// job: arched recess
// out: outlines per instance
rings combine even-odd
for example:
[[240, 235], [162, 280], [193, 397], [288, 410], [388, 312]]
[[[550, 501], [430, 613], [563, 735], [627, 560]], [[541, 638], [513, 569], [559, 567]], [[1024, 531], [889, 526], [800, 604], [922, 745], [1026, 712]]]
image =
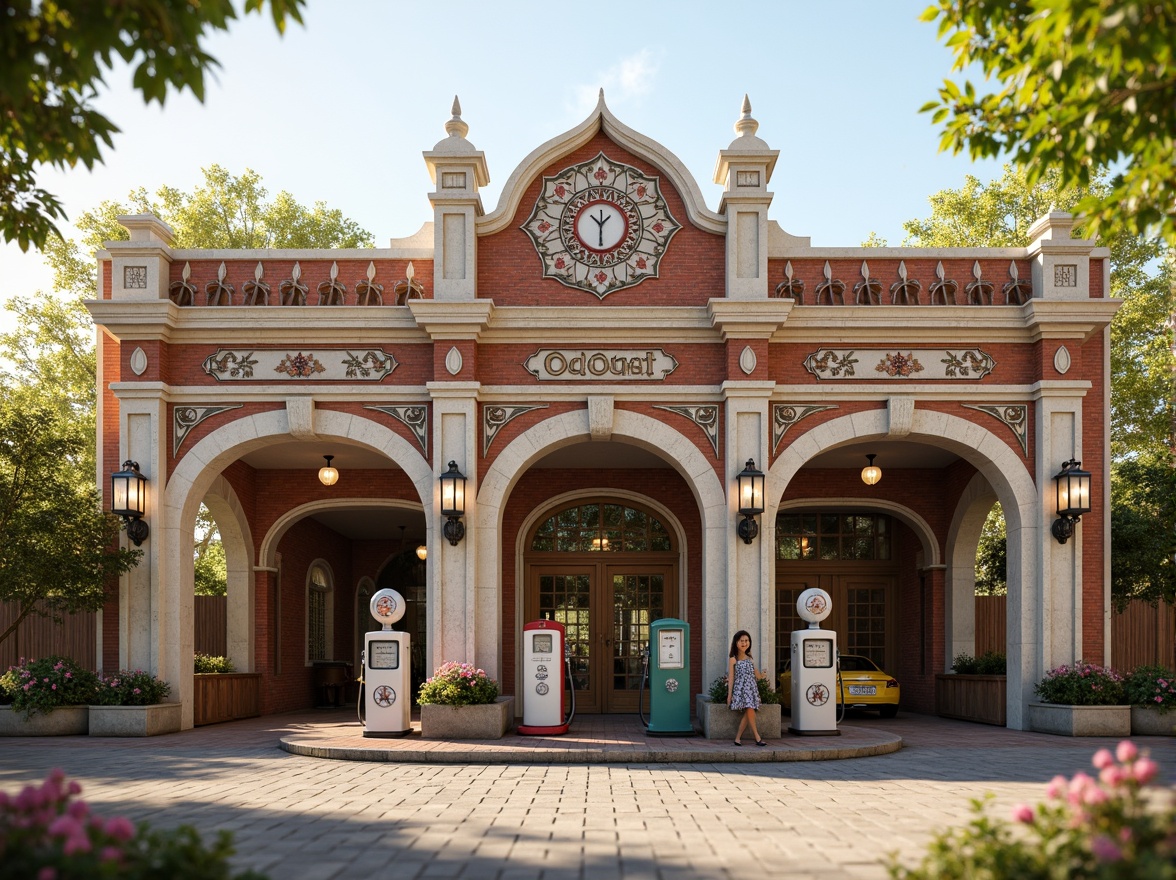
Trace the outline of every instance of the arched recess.
[[322, 499], [292, 508], [275, 520], [261, 542], [258, 552], [259, 566], [263, 568], [275, 567], [277, 548], [286, 532], [300, 520], [315, 513], [327, 510], [358, 508], [395, 508], [412, 510], [423, 513], [423, 506], [419, 503], [397, 499], [373, 498], [362, 496], [355, 496], [346, 498]]
[[791, 509], [846, 509], [866, 507], [889, 514], [909, 526], [921, 542], [924, 560], [931, 560], [926, 565], [941, 565], [939, 545], [929, 524], [920, 516], [909, 508], [890, 501], [870, 499], [859, 497], [844, 497], [826, 498], [811, 498], [791, 499], [778, 505], [777, 513]]
[[[613, 410], [611, 441], [633, 444], [666, 460], [683, 478], [698, 504], [702, 526], [702, 605], [699, 618], [705, 622], [702, 634], [703, 681], [709, 681], [723, 672], [727, 648], [728, 608], [726, 589], [726, 555], [728, 519], [727, 498], [713, 464], [691, 440], [669, 426], [645, 415], [623, 410]], [[560, 448], [592, 439], [584, 410], [554, 416], [525, 431], [506, 446], [486, 473], [480, 485], [477, 502], [478, 582], [494, 587], [479, 593], [476, 607], [478, 662], [484, 666], [491, 663], [500, 669], [499, 638], [502, 622], [498, 603], [501, 590], [501, 549], [498, 545], [506, 501], [515, 484], [534, 462]]]
[[975, 655], [975, 566], [980, 537], [988, 514], [999, 498], [982, 474], [976, 474], [965, 488], [959, 500], [948, 531], [946, 583], [948, 588], [945, 605], [945, 656], [949, 671], [950, 660], [960, 653]]
[[226, 600], [227, 652], [236, 669], [241, 672], [254, 672], [255, 584], [252, 562], [255, 550], [248, 519], [231, 484], [221, 476], [217, 476], [205, 494], [203, 502], [216, 522], [226, 557], [227, 589]]
[[[1027, 723], [1027, 706], [1035, 683], [1044, 674], [1042, 610], [1045, 599], [1038, 548], [1042, 539], [1044, 517], [1038, 491], [1022, 459], [1002, 440], [978, 424], [941, 412], [915, 409], [908, 439], [912, 442], [925, 442], [949, 450], [973, 465], [988, 483], [1005, 510], [1008, 544], [1008, 579], [1009, 583], [1007, 649], [1008, 662], [1007, 701], [1008, 727], [1021, 728]], [[765, 523], [773, 524], [787, 485], [805, 463], [822, 452], [867, 440], [888, 438], [889, 430], [888, 410], [879, 408], [836, 418], [802, 434], [782, 452], [767, 472]]]
[[[173, 694], [183, 705], [182, 728], [192, 727], [193, 651], [193, 534], [198, 506], [226, 467], [247, 453], [290, 439], [290, 421], [284, 409], [241, 417], [210, 433], [192, 446], [176, 466], [165, 487], [156, 519], [152, 523], [152, 539], [160, 555], [159, 582], [153, 586], [164, 610], [149, 624], [152, 628], [151, 644], [159, 659], [160, 676], [173, 684]], [[342, 412], [315, 410], [312, 420], [315, 437], [363, 447], [388, 457], [405, 471], [415, 488], [421, 508], [432, 504], [434, 483], [430, 467], [416, 447], [389, 428], [364, 417]], [[427, 541], [431, 547], [433, 525], [426, 516]]]

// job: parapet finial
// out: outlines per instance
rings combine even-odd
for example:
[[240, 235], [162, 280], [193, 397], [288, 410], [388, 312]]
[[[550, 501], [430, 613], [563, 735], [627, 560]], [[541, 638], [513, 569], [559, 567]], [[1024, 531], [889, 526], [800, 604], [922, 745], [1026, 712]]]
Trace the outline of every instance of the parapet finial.
[[458, 97], [455, 95], [451, 111], [453, 116], [445, 125], [445, 129], [448, 134], [453, 137], [465, 137], [469, 130], [469, 126], [461, 118], [461, 109]]
[[751, 106], [749, 98], [745, 93], [741, 109], [741, 116], [734, 126], [734, 130], [742, 137], [748, 137], [755, 136], [760, 124], [751, 115]]

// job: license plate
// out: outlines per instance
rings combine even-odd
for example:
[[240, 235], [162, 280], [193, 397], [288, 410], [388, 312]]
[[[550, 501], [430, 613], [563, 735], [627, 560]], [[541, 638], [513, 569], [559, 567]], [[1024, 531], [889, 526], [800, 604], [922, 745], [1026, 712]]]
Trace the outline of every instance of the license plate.
[[848, 685], [848, 691], [851, 696], [872, 696], [876, 695], [876, 686]]

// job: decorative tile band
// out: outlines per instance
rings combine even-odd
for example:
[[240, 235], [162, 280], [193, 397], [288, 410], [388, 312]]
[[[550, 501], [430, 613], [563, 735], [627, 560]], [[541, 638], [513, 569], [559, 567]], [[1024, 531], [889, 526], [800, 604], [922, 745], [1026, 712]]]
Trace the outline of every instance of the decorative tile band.
[[700, 427], [709, 441], [716, 456], [718, 455], [718, 406], [712, 405], [690, 406], [656, 405], [652, 408], [676, 413], [685, 417]]
[[547, 408], [548, 404], [542, 405], [488, 405], [483, 408], [483, 456], [485, 456], [497, 435], [505, 425], [514, 419], [530, 411]]
[[311, 351], [264, 350], [244, 351], [219, 349], [202, 363], [204, 371], [219, 381], [241, 381], [273, 378], [282, 381], [311, 379], [330, 380], [381, 381], [399, 365], [392, 354], [381, 350], [360, 350], [334, 349]]
[[1027, 457], [1027, 423], [1028, 407], [1024, 404], [1005, 404], [983, 405], [961, 404], [961, 406], [983, 412], [992, 416], [1007, 426], [1014, 434], [1021, 446], [1023, 457]]
[[241, 408], [243, 404], [210, 406], [176, 406], [173, 411], [173, 457], [177, 456], [179, 449], [190, 432], [198, 425], [208, 418], [230, 410]]
[[991, 373], [996, 365], [991, 356], [979, 349], [950, 350], [946, 349], [918, 349], [894, 350], [862, 349], [854, 350], [820, 349], [805, 358], [804, 367], [820, 380], [866, 379], [871, 378], [900, 380], [917, 379], [921, 381], [959, 379], [979, 380]]

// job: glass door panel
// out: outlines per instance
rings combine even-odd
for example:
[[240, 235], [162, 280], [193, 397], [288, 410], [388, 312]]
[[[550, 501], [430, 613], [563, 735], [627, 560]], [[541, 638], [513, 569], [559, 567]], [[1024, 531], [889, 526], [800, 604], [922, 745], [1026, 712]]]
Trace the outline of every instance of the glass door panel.
[[599, 712], [599, 687], [594, 679], [598, 677], [594, 634], [598, 629], [592, 619], [592, 570], [573, 571], [563, 568], [557, 571], [545, 566], [535, 572], [534, 599], [536, 606], [526, 619], [549, 619], [564, 625], [571, 659], [572, 675], [576, 690], [577, 711]]
[[[667, 592], [667, 585], [671, 583], [672, 566], [608, 566], [604, 581], [611, 585], [611, 613], [605, 645], [611, 666], [604, 690], [605, 712], [636, 712], [643, 670], [642, 653], [649, 641], [649, 626], [652, 621], [665, 617], [677, 616], [677, 607], [672, 590]], [[648, 707], [648, 692], [643, 703]]]

